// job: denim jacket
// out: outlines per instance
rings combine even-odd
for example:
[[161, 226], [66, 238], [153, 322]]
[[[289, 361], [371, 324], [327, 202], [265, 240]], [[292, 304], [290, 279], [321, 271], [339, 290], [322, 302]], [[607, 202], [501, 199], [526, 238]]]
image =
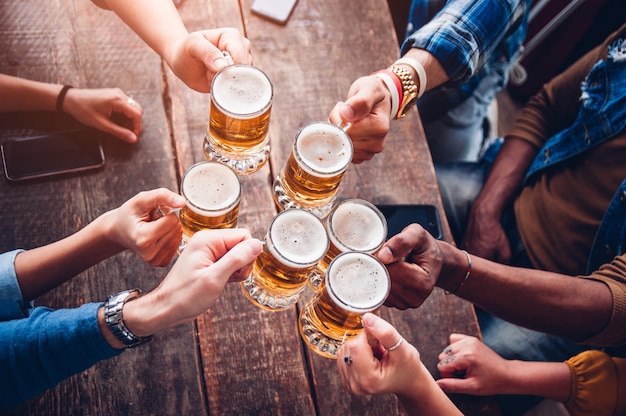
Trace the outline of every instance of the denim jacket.
[[[618, 39], [609, 46], [608, 58], [595, 64], [582, 85], [582, 105], [575, 121], [569, 128], [565, 129], [549, 139], [540, 151], [528, 171], [525, 181], [547, 167], [564, 162], [604, 142], [612, 139], [623, 131], [626, 124], [626, 40]], [[588, 262], [587, 273], [597, 270], [601, 265], [609, 262], [616, 256], [625, 253], [626, 237], [626, 177], [608, 207], [596, 234]]]

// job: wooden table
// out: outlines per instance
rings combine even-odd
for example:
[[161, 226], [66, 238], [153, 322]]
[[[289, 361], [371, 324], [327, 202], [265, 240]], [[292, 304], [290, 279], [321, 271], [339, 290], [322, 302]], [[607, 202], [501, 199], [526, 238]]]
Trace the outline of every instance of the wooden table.
[[[102, 213], [116, 207], [140, 191], [160, 187], [177, 190], [181, 174], [191, 164], [202, 159], [201, 142], [208, 122], [209, 96], [188, 89], [139, 38], [113, 15], [84, 0], [49, 2], [26, 0], [0, 3], [0, 72], [27, 78], [84, 87], [118, 86], [138, 100], [144, 108], [143, 131], [138, 144], [132, 146], [110, 138], [105, 139], [106, 166], [97, 172], [15, 185], [0, 180], [1, 251], [17, 247], [30, 248], [52, 242], [74, 232]], [[192, 323], [158, 335], [153, 342], [90, 368], [13, 410], [8, 414], [197, 415], [327, 415], [344, 414], [363, 415], [404, 414], [394, 395], [353, 397], [340, 384], [335, 362], [312, 353], [302, 343], [297, 327], [297, 308], [275, 314], [255, 307], [244, 298], [238, 285], [228, 285], [216, 305]], [[261, 238], [277, 210], [271, 199], [270, 182], [286, 160], [296, 131], [309, 121], [324, 120], [336, 101], [344, 98], [353, 79], [389, 64], [397, 57], [398, 48], [386, 0], [337, 1], [321, 0], [300, 0], [287, 26], [281, 27], [250, 14], [251, 1], [185, 0], [179, 10], [190, 30], [222, 26], [238, 27], [251, 40], [255, 65], [267, 72], [275, 87], [271, 127], [272, 150], [270, 164], [243, 179], [244, 194], [239, 224]], [[384, 152], [371, 161], [350, 167], [342, 183], [339, 198], [358, 197], [377, 203], [431, 203], [441, 207], [433, 166], [416, 110], [400, 121], [394, 122]], [[393, 323], [408, 340], [419, 348], [426, 366], [437, 377], [437, 357], [452, 331], [477, 335], [479, 331], [472, 307], [464, 301], [436, 290], [421, 309], [402, 311], [384, 308], [379, 314]], [[133, 287], [152, 290], [168, 270], [150, 268], [131, 253], [123, 253], [99, 264], [37, 301], [55, 308], [77, 306], [85, 302], [102, 301], [109, 294]], [[70, 123], [66, 118], [53, 114], [2, 115], [0, 139], [63, 128]], [[498, 414], [492, 399], [457, 396], [453, 398], [466, 414]], [[452, 240], [444, 218], [444, 239]]]

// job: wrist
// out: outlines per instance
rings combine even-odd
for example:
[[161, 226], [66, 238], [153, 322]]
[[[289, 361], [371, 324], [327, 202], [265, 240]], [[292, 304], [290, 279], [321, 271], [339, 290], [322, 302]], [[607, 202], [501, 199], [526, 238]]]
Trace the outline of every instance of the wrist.
[[473, 267], [471, 255], [465, 251], [457, 248], [445, 242], [438, 241], [443, 259], [441, 271], [438, 279], [436, 285], [450, 294], [458, 292], [465, 284], [469, 279]]
[[138, 322], [134, 321], [134, 319], [126, 314], [127, 308], [134, 300], [138, 299], [141, 293], [140, 289], [133, 289], [124, 291], [108, 297], [103, 308], [104, 320], [109, 331], [119, 342], [112, 344], [115, 345], [123, 344], [124, 347], [131, 348], [138, 346], [151, 340], [153, 334]]

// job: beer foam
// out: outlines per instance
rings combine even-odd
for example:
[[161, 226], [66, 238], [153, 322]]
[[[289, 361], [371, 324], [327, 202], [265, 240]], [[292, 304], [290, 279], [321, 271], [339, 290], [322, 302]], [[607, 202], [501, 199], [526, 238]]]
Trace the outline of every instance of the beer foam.
[[211, 93], [214, 101], [217, 102], [219, 107], [223, 110], [236, 118], [251, 118], [257, 115], [268, 107], [272, 99], [272, 86], [268, 78], [259, 70], [253, 67], [245, 65], [232, 65], [218, 73], [213, 80]]
[[335, 303], [348, 310], [359, 313], [375, 310], [383, 304], [390, 291], [390, 279], [386, 267], [374, 257], [366, 253], [352, 252], [339, 254], [331, 263], [326, 274], [326, 289]]
[[185, 175], [182, 185], [182, 192], [188, 202], [188, 207], [199, 214], [210, 216], [221, 215], [225, 213], [239, 200], [241, 189], [239, 179], [235, 173], [228, 167], [218, 162], [201, 162], [191, 167]]
[[295, 148], [297, 156], [304, 165], [304, 170], [313, 175], [334, 175], [343, 172], [348, 166], [352, 159], [353, 153], [353, 146], [350, 137], [339, 127], [329, 123], [323, 122], [316, 122], [305, 126], [298, 134], [296, 141]]
[[320, 219], [310, 212], [299, 209], [288, 209], [278, 214], [270, 226], [269, 235], [271, 242], [268, 247], [273, 255], [289, 267], [298, 268], [308, 267], [317, 263], [325, 254], [329, 247], [328, 237], [325, 228]]
[[328, 223], [330, 229], [329, 236], [335, 246], [343, 251], [355, 251], [372, 252], [378, 249], [385, 240], [387, 233], [386, 219], [374, 205], [364, 200], [351, 199], [344, 201], [336, 207], [332, 213]]

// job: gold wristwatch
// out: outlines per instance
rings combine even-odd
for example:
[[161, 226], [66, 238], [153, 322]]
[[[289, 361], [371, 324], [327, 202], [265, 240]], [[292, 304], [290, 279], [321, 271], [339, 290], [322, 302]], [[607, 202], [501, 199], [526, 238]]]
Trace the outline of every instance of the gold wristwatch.
[[396, 74], [400, 80], [402, 85], [402, 97], [397, 114], [393, 119], [403, 118], [411, 106], [417, 101], [418, 95], [418, 88], [413, 79], [411, 72], [408, 70], [399, 66], [393, 66], [389, 67], [389, 70]]

